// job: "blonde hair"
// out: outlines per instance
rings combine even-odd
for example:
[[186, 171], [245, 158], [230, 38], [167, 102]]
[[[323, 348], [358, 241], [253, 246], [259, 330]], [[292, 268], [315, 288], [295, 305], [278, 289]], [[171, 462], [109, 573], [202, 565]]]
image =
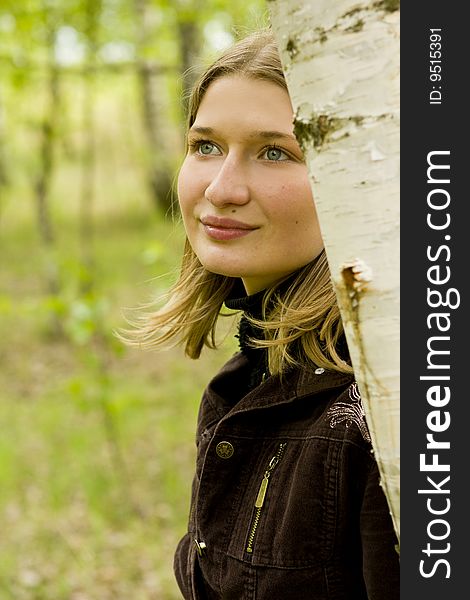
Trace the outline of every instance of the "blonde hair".
[[[265, 331], [265, 340], [251, 340], [254, 346], [267, 348], [269, 369], [272, 374], [281, 373], [293, 365], [312, 365], [343, 372], [353, 372], [350, 366], [337, 351], [338, 343], [344, 332], [324, 249], [316, 259], [266, 290], [263, 299], [263, 320], [248, 317], [251, 322]], [[186, 355], [194, 359], [199, 357], [204, 346], [216, 348], [216, 325], [224, 302], [228, 297], [238, 279], [213, 273], [204, 268], [186, 239], [179, 279], [167, 294], [165, 303], [160, 309], [140, 316], [136, 329], [127, 333], [127, 342], [146, 347], [161, 347], [169, 344], [184, 343]], [[288, 91], [277, 47], [270, 29], [251, 34], [230, 48], [203, 73], [193, 88], [188, 105], [188, 130], [194, 122], [201, 102], [210, 84], [221, 77], [235, 74], [273, 82]]]

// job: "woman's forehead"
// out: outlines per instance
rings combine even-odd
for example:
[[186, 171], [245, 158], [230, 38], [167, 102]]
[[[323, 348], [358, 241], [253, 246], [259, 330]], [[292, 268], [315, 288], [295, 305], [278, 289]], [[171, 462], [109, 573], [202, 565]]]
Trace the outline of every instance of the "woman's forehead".
[[229, 131], [243, 133], [253, 138], [258, 137], [271, 138], [273, 133], [278, 137], [293, 137], [293, 112], [291, 102], [287, 91], [274, 82], [233, 75], [217, 79], [208, 88], [202, 100], [190, 131], [196, 131], [200, 134], [217, 132], [221, 133]]

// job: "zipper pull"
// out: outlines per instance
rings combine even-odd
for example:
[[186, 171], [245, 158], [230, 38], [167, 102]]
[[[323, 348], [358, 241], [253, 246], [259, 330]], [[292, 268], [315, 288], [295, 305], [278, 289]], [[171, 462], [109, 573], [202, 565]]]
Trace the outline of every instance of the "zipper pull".
[[263, 505], [266, 493], [267, 488], [269, 481], [268, 477], [264, 476], [261, 483], [255, 503], [255, 508], [261, 508]]

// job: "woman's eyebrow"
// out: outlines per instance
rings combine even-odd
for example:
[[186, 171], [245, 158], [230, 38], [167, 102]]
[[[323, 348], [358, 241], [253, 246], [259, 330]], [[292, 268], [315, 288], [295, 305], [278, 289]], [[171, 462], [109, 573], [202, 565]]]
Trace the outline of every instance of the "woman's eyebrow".
[[[297, 141], [296, 137], [292, 134], [289, 134], [275, 130], [261, 130], [250, 133], [249, 137], [251, 138], [270, 139], [275, 138], [286, 139], [290, 139], [294, 141]], [[209, 127], [197, 126], [192, 126], [188, 132], [188, 134], [193, 132], [206, 135], [213, 135], [217, 132], [213, 128]]]
[[206, 135], [211, 135], [215, 133], [214, 129], [213, 129], [209, 127], [196, 126], [192, 126], [188, 131], [188, 135], [194, 132]]
[[250, 134], [250, 138], [256, 138], [267, 139], [274, 138], [289, 139], [297, 141], [296, 137], [292, 134], [288, 134], [280, 131], [273, 130], [271, 131], [257, 131]]

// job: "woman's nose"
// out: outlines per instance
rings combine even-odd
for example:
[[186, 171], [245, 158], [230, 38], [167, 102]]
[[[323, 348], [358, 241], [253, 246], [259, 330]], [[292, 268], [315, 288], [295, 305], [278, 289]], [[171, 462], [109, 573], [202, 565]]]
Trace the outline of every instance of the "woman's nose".
[[250, 199], [249, 188], [243, 166], [238, 160], [227, 157], [222, 164], [205, 191], [205, 197], [209, 202], [215, 206], [220, 207], [231, 204], [242, 205], [247, 203]]

